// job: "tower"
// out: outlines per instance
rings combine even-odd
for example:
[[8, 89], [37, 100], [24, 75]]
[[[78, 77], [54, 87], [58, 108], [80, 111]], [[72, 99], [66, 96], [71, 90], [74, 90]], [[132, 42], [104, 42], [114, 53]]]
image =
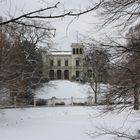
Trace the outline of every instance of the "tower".
[[78, 79], [82, 76], [80, 76], [82, 71], [83, 65], [83, 60], [82, 62], [83, 58], [83, 44], [81, 43], [72, 43], [71, 47], [72, 51], [72, 75], [75, 76], [76, 79]]

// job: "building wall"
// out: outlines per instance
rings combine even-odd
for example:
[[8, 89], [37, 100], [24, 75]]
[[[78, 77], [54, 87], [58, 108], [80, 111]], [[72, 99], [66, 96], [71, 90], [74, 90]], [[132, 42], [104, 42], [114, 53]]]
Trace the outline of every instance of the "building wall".
[[[58, 51], [58, 52], [43, 53], [43, 61], [44, 65], [43, 70], [44, 75], [48, 77], [48, 78], [52, 80], [55, 79], [71, 79], [75, 77], [76, 78], [80, 78], [80, 74], [82, 70], [83, 66], [82, 68], [83, 62], [82, 64], [83, 56], [82, 52], [80, 52], [80, 48], [82, 51], [83, 47], [82, 44], [76, 43], [72, 43], [71, 47], [71, 51], [69, 52], [62, 52]], [[68, 62], [68, 66], [65, 66], [65, 61], [67, 60]], [[61, 61], [61, 65], [59, 67], [58, 65], [58, 61]], [[77, 52], [75, 52], [74, 54], [73, 49], [77, 50]], [[54, 71], [54, 78], [52, 78], [53, 73]], [[51, 61], [53, 61], [53, 65], [51, 65]], [[60, 74], [60, 70], [61, 72], [61, 77]], [[80, 65], [75, 65], [78, 64]], [[79, 70], [79, 75], [78, 73]]]

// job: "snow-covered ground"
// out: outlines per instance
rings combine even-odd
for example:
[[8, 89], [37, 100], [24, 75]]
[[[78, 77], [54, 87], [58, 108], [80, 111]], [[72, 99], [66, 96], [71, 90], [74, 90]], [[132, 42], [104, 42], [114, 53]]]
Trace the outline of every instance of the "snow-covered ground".
[[[92, 140], [93, 138], [91, 138], [88, 134], [88, 133], [95, 132], [98, 125], [98, 127], [102, 126], [106, 128], [115, 128], [118, 130], [128, 130], [125, 132], [134, 134], [139, 127], [140, 126], [139, 117], [136, 112], [132, 112], [130, 115], [128, 110], [126, 110], [119, 114], [113, 113], [109, 113], [105, 115], [99, 113], [102, 106], [98, 107], [94, 106], [95, 107], [47, 107], [37, 108], [15, 109], [6, 109], [0, 110], [0, 140]], [[97, 137], [93, 140], [113, 140], [113, 137], [107, 136], [103, 136], [99, 137]], [[99, 131], [101, 130], [96, 130]]]
[[[70, 107], [66, 107], [42, 107], [15, 109], [0, 109], [0, 140], [90, 140], [94, 139], [95, 140], [113, 140], [113, 137], [109, 136], [94, 137], [94, 138], [89, 135], [96, 131], [100, 133], [100, 127], [112, 129], [116, 129], [119, 131], [126, 131], [124, 132], [135, 134], [139, 128], [140, 124], [139, 120], [139, 116], [140, 112], [131, 111], [129, 108], [124, 110], [120, 114], [114, 113], [103, 114], [99, 111], [104, 110], [104, 106], [82, 107], [74, 107], [76, 106]], [[53, 81], [48, 84], [55, 85], [49, 87], [45, 85], [40, 89], [36, 93], [37, 97], [40, 98], [47, 99], [52, 97], [63, 98], [70, 98], [71, 96], [79, 98], [88, 98], [90, 91], [90, 87], [87, 85], [83, 85], [78, 83], [67, 81]], [[101, 90], [105, 89], [107, 88], [102, 86]], [[99, 127], [99, 129], [96, 128]]]
[[[73, 82], [66, 80], [53, 80], [55, 81], [50, 81], [49, 83], [42, 85], [44, 86], [35, 91], [36, 98], [41, 99], [49, 99], [48, 101], [48, 105], [50, 105], [52, 101], [51, 98], [53, 97], [58, 98], [54, 101], [58, 103], [63, 102], [67, 105], [71, 104], [71, 97], [73, 98], [73, 102], [76, 103], [89, 103], [90, 98], [89, 100], [88, 96], [92, 97], [92, 104], [94, 104], [94, 95], [93, 91], [89, 85], [87, 84], [82, 84], [78, 82]], [[103, 99], [104, 97], [106, 91], [107, 93], [107, 86], [109, 85], [101, 84], [100, 89], [100, 94], [98, 96], [98, 102], [100, 102], [105, 99]]]
[[81, 84], [77, 82], [73, 82], [66, 80], [55, 80], [57, 81], [53, 80], [55, 81], [50, 81], [49, 84], [44, 84], [44, 86], [37, 90], [36, 93], [36, 97], [39, 98], [47, 99], [52, 97], [61, 98], [71, 98], [72, 96], [76, 98], [86, 98], [91, 94], [92, 90], [87, 84]]
[[[45, 83], [43, 87], [42, 87], [37, 90], [36, 90], [35, 94], [36, 92], [36, 97], [46, 99], [53, 97], [60, 98], [69, 98], [73, 96], [73, 97], [78, 98], [86, 98], [90, 95], [93, 95], [93, 91], [89, 85], [87, 84], [82, 84], [78, 82], [73, 82], [66, 80], [53, 80], [55, 81], [50, 81], [50, 82], [46, 84]], [[101, 84], [100, 88], [100, 92], [103, 93], [108, 90], [107, 89], [108, 85], [102, 84]]]

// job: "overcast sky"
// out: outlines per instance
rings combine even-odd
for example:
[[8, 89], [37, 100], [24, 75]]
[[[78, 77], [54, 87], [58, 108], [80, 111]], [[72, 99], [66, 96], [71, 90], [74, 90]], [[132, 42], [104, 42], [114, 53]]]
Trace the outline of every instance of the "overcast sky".
[[[52, 22], [52, 27], [53, 25], [56, 29], [56, 35], [54, 39], [52, 40], [56, 43], [55, 48], [57, 48], [59, 50], [70, 50], [70, 44], [74, 42], [77, 42], [77, 35], [79, 39], [80, 37], [81, 39], [81, 34], [86, 35], [90, 34], [91, 35], [98, 40], [102, 38], [105, 33], [107, 33], [111, 34], [110, 30], [105, 29], [105, 30], [99, 32], [97, 29], [97, 25], [95, 24], [99, 23], [99, 19], [97, 18], [93, 12], [88, 14], [87, 14], [80, 16], [81, 17], [75, 19], [69, 26], [69, 24], [73, 18], [67, 17], [63, 19], [55, 20], [55, 22]], [[10, 0], [0, 0], [1, 1], [0, 8], [1, 9], [0, 12], [1, 15], [6, 17], [9, 16], [9, 12], [10, 14], [10, 16], [16, 16], [22, 14], [23, 10], [25, 13], [36, 9], [42, 8], [48, 5], [54, 4], [58, 2], [58, 0]], [[79, 9], [83, 10], [91, 5], [90, 0], [59, 0], [61, 3], [59, 10], [62, 10], [64, 6], [65, 9]], [[58, 12], [60, 11], [55, 11]], [[68, 31], [67, 29], [68, 27]]]

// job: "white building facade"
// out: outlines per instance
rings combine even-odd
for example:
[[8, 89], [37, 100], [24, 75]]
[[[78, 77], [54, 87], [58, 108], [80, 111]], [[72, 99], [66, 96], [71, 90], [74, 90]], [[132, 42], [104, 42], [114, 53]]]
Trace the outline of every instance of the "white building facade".
[[43, 56], [43, 71], [44, 75], [50, 79], [51, 80], [59, 80], [63, 79], [68, 80], [76, 79], [80, 79], [82, 73], [83, 67], [83, 44], [79, 43], [72, 43], [71, 46], [71, 51], [52, 51], [48, 53], [44, 53]]

